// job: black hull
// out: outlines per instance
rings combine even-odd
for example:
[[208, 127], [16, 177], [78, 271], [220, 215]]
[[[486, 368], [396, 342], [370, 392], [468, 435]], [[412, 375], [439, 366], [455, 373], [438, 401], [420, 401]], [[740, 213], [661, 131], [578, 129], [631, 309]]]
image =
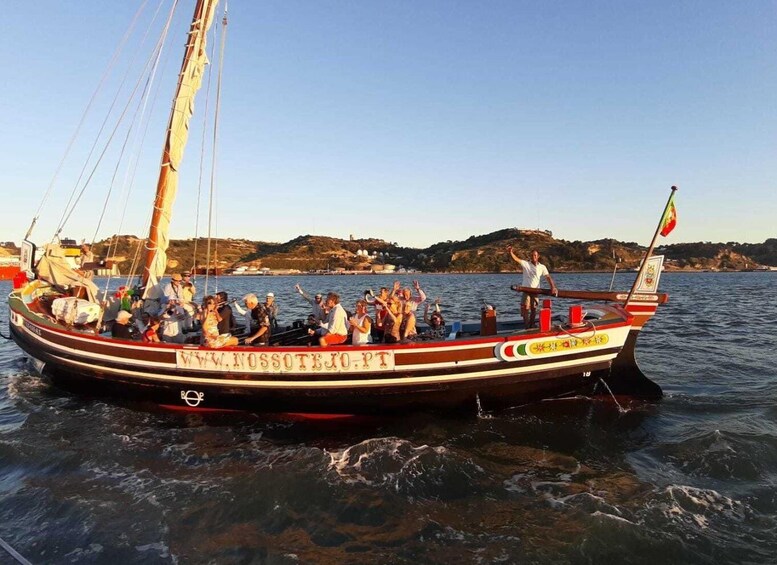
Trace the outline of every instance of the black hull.
[[530, 378], [501, 378], [466, 386], [452, 386], [443, 384], [400, 390], [388, 387], [365, 390], [330, 389], [326, 391], [266, 390], [259, 392], [227, 387], [192, 383], [192, 387], [139, 383], [134, 381], [73, 372], [60, 368], [45, 368], [43, 374], [52, 384], [66, 391], [81, 395], [151, 403], [165, 406], [188, 407], [182, 396], [189, 391], [200, 395], [202, 404], [190, 407], [213, 409], [273, 413], [301, 413], [377, 415], [427, 411], [474, 412], [478, 409], [493, 410], [553, 398], [593, 394], [599, 381], [593, 377], [581, 378], [579, 371], [572, 374], [550, 372]]
[[659, 401], [663, 396], [663, 392], [660, 386], [645, 375], [640, 369], [636, 361], [635, 354], [636, 341], [639, 334], [639, 330], [631, 330], [623, 348], [613, 362], [611, 367], [605, 371], [599, 371], [593, 374], [597, 379], [601, 379], [607, 386], [612, 394], [627, 396], [648, 401]]

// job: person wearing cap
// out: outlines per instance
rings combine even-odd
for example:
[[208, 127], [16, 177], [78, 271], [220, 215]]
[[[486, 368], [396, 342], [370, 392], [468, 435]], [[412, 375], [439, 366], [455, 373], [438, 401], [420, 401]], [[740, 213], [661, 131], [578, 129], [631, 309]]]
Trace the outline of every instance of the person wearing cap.
[[298, 283], [294, 288], [313, 308], [313, 313], [318, 323], [322, 322], [326, 319], [328, 311], [326, 309], [325, 302], [324, 304], [322, 294], [317, 293], [313, 299], [307, 294], [304, 291]]
[[197, 315], [198, 308], [194, 300], [196, 293], [196, 287], [191, 281], [191, 274], [188, 270], [182, 273], [181, 290], [181, 304], [186, 314], [186, 318], [182, 321], [182, 326], [185, 331], [191, 330], [193, 326], [193, 322]]
[[191, 279], [191, 273], [187, 271], [182, 273], [181, 292], [182, 298], [184, 303], [190, 303], [194, 302], [194, 298], [196, 294], [196, 288]]
[[184, 302], [183, 287], [182, 283], [183, 279], [181, 273], [175, 273], [171, 275], [170, 281], [163, 289], [163, 295], [161, 301], [161, 305], [163, 310], [167, 308], [168, 304], [172, 301], [176, 304], [180, 304]]
[[275, 301], [274, 292], [268, 292], [266, 296], [266, 300], [264, 306], [270, 319], [271, 327], [273, 331], [277, 330], [278, 325], [277, 320], [277, 316], [279, 312], [279, 306]]
[[124, 310], [120, 310], [117, 314], [111, 328], [111, 336], [115, 339], [133, 341], [137, 339], [134, 331], [134, 326], [130, 324], [131, 314]]
[[197, 310], [197, 306], [187, 298], [194, 295], [187, 292], [183, 275], [177, 272], [171, 275], [170, 282], [163, 289], [163, 293], [160, 303], [161, 307], [158, 314], [163, 319], [163, 341], [173, 341], [177, 343], [182, 343], [183, 335], [179, 332], [191, 330]]

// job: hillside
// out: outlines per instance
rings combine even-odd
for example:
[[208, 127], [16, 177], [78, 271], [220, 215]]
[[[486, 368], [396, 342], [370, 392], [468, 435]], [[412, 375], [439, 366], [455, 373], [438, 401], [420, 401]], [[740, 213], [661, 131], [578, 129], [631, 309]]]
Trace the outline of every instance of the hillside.
[[[380, 270], [386, 264], [429, 272], [490, 272], [515, 271], [517, 267], [506, 252], [507, 245], [513, 245], [517, 255], [527, 257], [533, 248], [540, 250], [543, 262], [553, 271], [611, 271], [617, 261], [620, 270], [637, 267], [645, 249], [636, 243], [609, 239], [586, 242], [555, 239], [546, 231], [509, 228], [459, 241], [440, 242], [424, 249], [400, 247], [376, 238], [348, 240], [322, 236], [304, 235], [284, 243], [258, 242], [240, 239], [213, 239], [209, 251], [206, 239], [172, 240], [168, 253], [170, 270], [191, 269], [193, 265], [204, 266], [209, 255], [211, 264], [225, 270], [242, 266], [283, 270]], [[777, 266], [777, 239], [770, 239], [761, 244], [715, 243], [687, 243], [667, 245], [657, 248], [656, 252], [667, 255], [667, 268], [681, 270], [739, 270], [761, 266]], [[122, 273], [129, 273], [142, 243], [136, 236], [126, 235], [116, 237], [113, 249], [108, 250], [108, 241], [98, 242], [95, 247], [96, 253], [118, 261]]]

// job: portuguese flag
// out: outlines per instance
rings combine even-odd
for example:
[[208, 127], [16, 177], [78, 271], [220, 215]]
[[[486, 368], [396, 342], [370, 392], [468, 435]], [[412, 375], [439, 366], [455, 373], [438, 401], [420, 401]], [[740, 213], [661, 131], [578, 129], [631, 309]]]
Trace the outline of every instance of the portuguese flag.
[[668, 203], [660, 224], [661, 226], [660, 235], [665, 237], [675, 228], [677, 221], [677, 214], [674, 202], [674, 192], [673, 192]]

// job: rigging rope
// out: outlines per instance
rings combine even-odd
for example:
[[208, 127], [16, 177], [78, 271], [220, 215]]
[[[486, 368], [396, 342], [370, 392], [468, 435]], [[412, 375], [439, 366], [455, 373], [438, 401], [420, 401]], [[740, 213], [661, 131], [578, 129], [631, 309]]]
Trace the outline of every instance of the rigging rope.
[[90, 110], [99, 93], [102, 89], [104, 83], [118, 59], [148, 1], [144, 0], [135, 14], [127, 30], [114, 51], [114, 52], [77, 125], [76, 129], [70, 139], [64, 153], [46, 190], [24, 239], [29, 239], [41, 212], [66, 161]]
[[[139, 127], [135, 128], [136, 124], [143, 124], [144, 116], [151, 113], [155, 105], [156, 97], [151, 94], [160, 65], [172, 14], [169, 15], [167, 24], [163, 29], [161, 35], [154, 50], [146, 63], [145, 69], [151, 65], [151, 70], [146, 80], [146, 84], [138, 101], [138, 105], [127, 133], [102, 210], [99, 220], [92, 239], [92, 245], [95, 241], [109, 203], [115, 180], [129, 137], [135, 132], [134, 143], [130, 155], [122, 186], [122, 195], [123, 205], [118, 228], [111, 237], [107, 250], [106, 257], [115, 256], [115, 252], [118, 246], [118, 234], [121, 233], [140, 158], [141, 150], [148, 132], [149, 120], [146, 120], [142, 133], [138, 133]], [[105, 300], [113, 275], [112, 268], [105, 283], [103, 295]], [[161, 1], [150, 23], [149, 28], [157, 18], [162, 6]], [[127, 287], [131, 285], [132, 275], [130, 270], [125, 283]], [[141, 43], [145, 42], [149, 30], [148, 29]], [[149, 98], [151, 103], [149, 108]]]
[[[136, 154], [130, 177], [129, 185], [123, 197], [122, 213], [118, 230], [113, 236], [110, 243], [108, 256], [115, 256], [117, 252], [119, 243], [118, 236], [122, 232], [129, 200], [134, 188], [135, 179], [140, 160], [140, 150]], [[125, 282], [126, 286], [132, 286], [132, 281], [136, 276], [140, 276], [140, 270], [136, 273], [140, 260], [140, 256], [141, 252], [145, 246], [145, 240], [139, 238], [135, 250]], [[161, 84], [158, 80], [154, 94], [151, 98], [151, 106], [149, 111], [149, 115], [153, 113], [153, 110], [160, 97], [160, 90]], [[154, 212], [150, 209], [144, 222], [142, 233], [148, 233], [150, 229], [151, 219]], [[150, 120], [146, 120], [145, 126], [140, 141], [140, 148], [144, 145], [151, 122]], [[168, 49], [161, 68], [163, 73], [169, 62], [170, 49]]]
[[[206, 278], [204, 294], [207, 295], [210, 267], [211, 229], [213, 221], [213, 205], [216, 186], [216, 171], [218, 140], [218, 130], [220, 106], [223, 72], [223, 67], [224, 53], [226, 41], [228, 20], [227, 13], [227, 7], [225, 3], [222, 25], [223, 32], [221, 38], [219, 62], [214, 119], [213, 133], [211, 175], [210, 190], [208, 224], [208, 243], [206, 265]], [[217, 265], [214, 268], [214, 274], [216, 273]]]
[[[148, 105], [151, 90], [155, 82], [156, 75], [163, 50], [164, 43], [168, 28], [165, 27], [155, 49], [147, 61], [145, 66], [146, 70], [151, 64], [151, 70], [146, 80], [145, 86], [138, 100], [138, 104], [127, 131], [113, 174], [97, 224], [90, 243], [94, 244], [106, 212], [114, 186], [117, 175], [127, 146], [131, 137], [135, 133], [134, 139], [135, 143], [134, 147], [137, 147], [138, 137], [136, 125], [142, 124]], [[151, 27], [159, 14], [160, 4], [142, 38], [141, 44], [145, 43]], [[131, 159], [128, 159], [129, 163], [124, 178], [123, 187], [126, 191], [128, 177], [131, 166]], [[130, 156], [135, 152], [131, 151]]]
[[[96, 138], [80, 176], [75, 185], [70, 199], [63, 212], [63, 216], [58, 227], [55, 237], [59, 237], [62, 230], [74, 211], [84, 194], [86, 189], [93, 178], [99, 165], [106, 153], [112, 141], [118, 130], [120, 125], [130, 106], [130, 102], [134, 97], [142, 81], [142, 76], [145, 75], [150, 63], [154, 58], [153, 56], [147, 60], [145, 69], [139, 78], [128, 98], [128, 101], [117, 120], [116, 124], [109, 136], [104, 147], [83, 186], [73, 202], [73, 197], [86, 169], [86, 165], [91, 157], [110, 114], [112, 110], [121, 88], [120, 86], [116, 96]], [[154, 52], [161, 49], [164, 39], [167, 35], [177, 2], [174, 3], [160, 39], [155, 48]]]
[[[205, 102], [204, 106], [200, 158], [196, 202], [195, 223], [195, 233], [194, 246], [192, 260], [192, 270], [196, 277], [197, 257], [197, 251], [199, 240], [199, 229], [201, 196], [204, 172], [205, 155], [208, 115], [210, 102], [212, 71], [212, 66], [209, 64], [207, 72], [207, 86], [205, 90]], [[212, 31], [213, 35], [213, 40], [211, 44], [211, 52], [209, 60], [213, 61], [213, 54], [215, 50], [218, 27], [214, 26]], [[206, 277], [207, 275], [207, 264], [206, 266]]]

